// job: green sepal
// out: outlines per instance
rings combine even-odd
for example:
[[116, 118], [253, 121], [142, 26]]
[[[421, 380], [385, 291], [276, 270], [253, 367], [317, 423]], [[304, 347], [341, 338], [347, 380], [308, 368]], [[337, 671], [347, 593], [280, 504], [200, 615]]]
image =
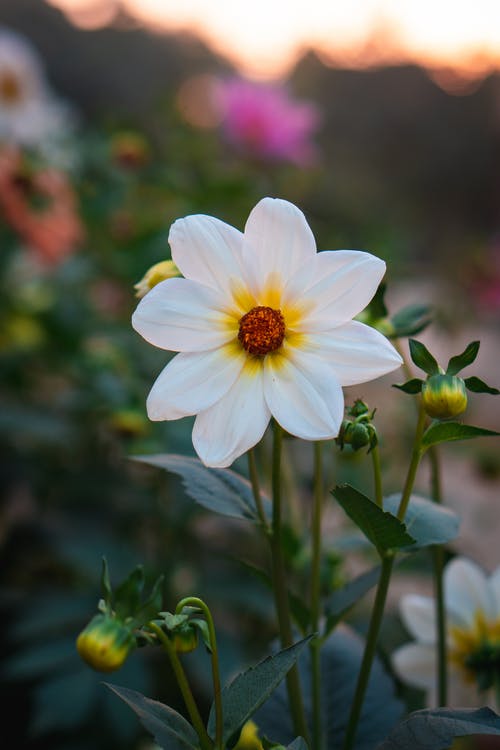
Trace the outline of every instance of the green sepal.
[[111, 609], [113, 602], [113, 596], [110, 579], [109, 570], [107, 559], [103, 556], [102, 563], [101, 584], [101, 588], [106, 609]]
[[417, 394], [421, 392], [422, 386], [424, 381], [418, 378], [414, 378], [402, 384], [393, 384], [392, 388], [394, 387], [408, 394]]
[[438, 363], [423, 343], [413, 339], [409, 339], [409, 346], [411, 358], [415, 365], [416, 365], [429, 375], [436, 374], [440, 372]]
[[332, 493], [346, 513], [375, 547], [381, 556], [395, 549], [408, 547], [417, 541], [407, 532], [406, 525], [390, 512], [386, 512], [370, 499], [348, 484], [336, 486]]
[[160, 612], [159, 614], [162, 619], [162, 623], [168, 632], [174, 632], [175, 630], [183, 625], [188, 621], [189, 617], [187, 614], [173, 614], [169, 612]]
[[455, 356], [450, 359], [446, 370], [446, 374], [455, 375], [461, 370], [472, 363], [476, 359], [480, 345], [480, 341], [472, 341], [461, 354]]
[[371, 319], [376, 321], [387, 317], [388, 313], [384, 298], [387, 287], [386, 282], [380, 283], [374, 296], [366, 309]]
[[500, 390], [496, 388], [488, 386], [486, 383], [479, 378], [472, 375], [471, 377], [464, 379], [465, 385], [468, 390], [475, 393], [487, 393], [492, 395], [496, 395], [500, 394]]
[[397, 338], [415, 335], [423, 331], [432, 321], [432, 309], [429, 305], [419, 304], [416, 304], [407, 306], [390, 317], [390, 322], [395, 332], [388, 337], [392, 338]]
[[210, 653], [212, 653], [208, 623], [203, 619], [194, 618], [194, 619], [189, 620], [189, 624], [195, 627], [199, 632], [206, 649]]
[[471, 439], [478, 437], [493, 436], [500, 436], [499, 432], [456, 422], [433, 422], [423, 435], [421, 443], [421, 450], [423, 452], [432, 446], [440, 443], [460, 440]]
[[131, 625], [136, 628], [140, 628], [141, 627], [150, 620], [157, 617], [162, 607], [163, 593], [162, 589], [164, 581], [164, 576], [160, 575], [153, 586], [150, 596], [134, 611], [130, 613], [131, 617]]
[[116, 615], [124, 619], [133, 616], [140, 606], [141, 602], [141, 596], [144, 585], [144, 573], [142, 565], [138, 565], [123, 582], [119, 585], [114, 594]]

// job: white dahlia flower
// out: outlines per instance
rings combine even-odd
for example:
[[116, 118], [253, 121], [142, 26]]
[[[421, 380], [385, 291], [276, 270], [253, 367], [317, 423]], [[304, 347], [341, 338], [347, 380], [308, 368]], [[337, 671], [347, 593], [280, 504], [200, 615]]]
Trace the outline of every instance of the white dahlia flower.
[[[453, 707], [475, 707], [487, 704], [495, 708], [495, 691], [500, 687], [500, 567], [488, 577], [478, 565], [462, 557], [456, 557], [445, 567], [444, 582], [447, 628], [448, 704]], [[392, 663], [397, 674], [403, 682], [426, 691], [428, 706], [436, 705], [437, 660], [435, 602], [433, 598], [419, 595], [407, 595], [402, 598], [400, 606], [403, 621], [410, 634], [415, 638], [415, 642], [403, 646], [396, 650], [392, 657]]]
[[316, 252], [315, 240], [302, 212], [286, 200], [265, 198], [252, 210], [243, 233], [211, 216], [195, 215], [175, 221], [169, 233], [172, 258], [184, 278], [172, 278], [158, 284], [141, 300], [133, 316], [133, 326], [147, 341], [160, 348], [179, 352], [159, 375], [147, 399], [148, 416], [153, 420], [170, 420], [197, 414], [193, 430], [193, 445], [201, 459], [207, 466], [226, 467], [261, 439], [272, 415], [289, 434], [308, 440], [324, 440], [337, 436], [343, 417], [344, 401], [341, 387], [371, 380], [399, 367], [401, 358], [386, 338], [371, 327], [352, 320], [371, 300], [385, 272], [385, 262], [367, 253], [347, 250]]

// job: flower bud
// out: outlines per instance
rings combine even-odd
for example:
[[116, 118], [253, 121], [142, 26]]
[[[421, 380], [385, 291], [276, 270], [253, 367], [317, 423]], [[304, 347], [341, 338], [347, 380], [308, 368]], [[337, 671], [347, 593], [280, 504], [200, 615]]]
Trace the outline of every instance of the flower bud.
[[130, 629], [117, 620], [108, 615], [100, 614], [94, 617], [78, 637], [76, 645], [79, 654], [93, 669], [103, 672], [111, 672], [121, 668], [129, 653], [135, 645], [135, 639]]
[[176, 629], [172, 635], [172, 642], [177, 653], [189, 653], [195, 650], [198, 645], [198, 632], [196, 628], [190, 625], [186, 625]]
[[258, 727], [252, 720], [248, 720], [243, 726], [241, 730], [240, 736], [234, 750], [262, 750], [263, 747], [258, 735]]
[[454, 375], [440, 374], [430, 375], [423, 384], [421, 392], [423, 405], [426, 412], [430, 417], [437, 419], [449, 419], [455, 417], [463, 412], [467, 406], [467, 395], [464, 381], [459, 377]]
[[181, 275], [177, 267], [174, 262], [170, 260], [166, 260], [158, 263], [149, 268], [145, 275], [139, 282], [134, 285], [134, 289], [136, 290], [136, 297], [141, 298], [145, 296], [151, 289], [159, 283], [167, 279], [177, 277]]

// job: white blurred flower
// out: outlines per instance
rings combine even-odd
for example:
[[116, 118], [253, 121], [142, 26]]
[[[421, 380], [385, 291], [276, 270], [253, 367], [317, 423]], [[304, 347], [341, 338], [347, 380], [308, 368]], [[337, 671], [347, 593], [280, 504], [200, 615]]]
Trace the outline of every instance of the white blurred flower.
[[27, 40], [13, 31], [0, 27], [0, 142], [25, 146], [41, 146], [49, 148], [59, 136], [63, 135], [70, 125], [71, 116], [67, 107], [54, 97], [47, 84], [39, 57]]
[[[456, 557], [446, 566], [444, 575], [445, 602], [447, 626], [448, 692], [448, 705], [455, 707], [475, 707], [486, 704], [495, 707], [494, 690], [500, 685], [500, 567], [488, 577], [479, 566], [465, 558]], [[417, 595], [405, 595], [400, 604], [402, 619], [415, 642], [400, 647], [392, 656], [393, 667], [403, 682], [426, 691], [428, 706], [436, 705], [437, 659], [435, 603], [434, 598]]]
[[184, 278], [169, 279], [158, 284], [143, 298], [133, 316], [133, 326], [147, 341], [161, 348], [179, 352], [161, 373], [152, 388], [147, 401], [148, 414], [151, 420], [170, 420], [197, 414], [193, 431], [193, 447], [206, 465], [225, 467], [260, 441], [272, 415], [290, 434], [312, 441], [336, 437], [343, 417], [344, 402], [341, 386], [358, 384], [380, 376], [398, 367], [402, 360], [387, 339], [371, 327], [351, 319], [369, 303], [386, 269], [383, 261], [365, 252], [342, 250], [317, 253], [314, 238], [302, 212], [288, 201], [265, 198], [252, 210], [243, 233], [213, 217], [196, 214], [174, 222], [169, 237], [173, 260]]

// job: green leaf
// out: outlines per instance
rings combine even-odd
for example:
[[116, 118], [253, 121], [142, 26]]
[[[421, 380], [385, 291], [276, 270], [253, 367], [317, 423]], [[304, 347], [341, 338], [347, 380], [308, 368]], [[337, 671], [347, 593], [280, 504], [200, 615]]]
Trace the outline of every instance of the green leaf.
[[405, 307], [389, 318], [394, 330], [393, 337], [402, 337], [416, 335], [426, 328], [432, 320], [432, 309], [429, 305], [421, 304], [415, 304]]
[[367, 497], [349, 485], [345, 484], [336, 487], [332, 493], [346, 513], [372, 543], [380, 553], [393, 549], [408, 547], [416, 542], [407, 532], [405, 525], [393, 514], [383, 510]]
[[[171, 454], [160, 454], [151, 456], [136, 456], [134, 460], [164, 469], [180, 476], [187, 495], [201, 505], [206, 508], [222, 515], [235, 518], [246, 519], [259, 522], [250, 482], [238, 474], [228, 469], [210, 469], [206, 467], [196, 458]], [[266, 515], [271, 516], [271, 505], [269, 500], [263, 496], [262, 501]]]
[[397, 388], [409, 394], [415, 394], [420, 393], [424, 381], [421, 379], [415, 378], [410, 380], [403, 384], [393, 384], [393, 387]]
[[[448, 508], [417, 495], [411, 495], [404, 520], [407, 530], [416, 539], [415, 544], [407, 551], [431, 545], [448, 543], [457, 537], [459, 531], [460, 519], [456, 513]], [[401, 493], [395, 493], [384, 499], [384, 506], [393, 513], [397, 514], [401, 498]]]
[[[295, 663], [304, 646], [315, 636], [311, 635], [288, 648], [266, 658], [258, 664], [241, 673], [227, 686], [223, 689], [221, 694], [223, 709], [223, 738], [224, 744], [228, 741], [269, 697]], [[215, 733], [215, 712], [212, 704], [208, 724], [208, 734], [213, 737]]]
[[384, 300], [387, 286], [385, 282], [381, 282], [378, 287], [376, 292], [369, 304], [367, 309], [371, 318], [375, 320], [383, 319], [389, 314]]
[[365, 572], [332, 593], [325, 602], [324, 608], [326, 617], [325, 630], [325, 635], [329, 634], [338, 623], [351, 608], [377, 583], [380, 572], [380, 566], [376, 566], [370, 570]]
[[470, 439], [486, 436], [498, 436], [500, 433], [498, 432], [456, 422], [433, 422], [424, 434], [421, 443], [422, 450], [424, 451], [434, 445], [445, 442]]
[[409, 346], [411, 358], [416, 365], [429, 375], [431, 375], [439, 373], [439, 367], [437, 362], [431, 353], [427, 349], [424, 344], [414, 339], [409, 339]]
[[475, 341], [470, 343], [462, 353], [451, 358], [449, 361], [446, 374], [455, 375], [461, 370], [472, 363], [476, 359], [480, 345], [480, 341]]
[[444, 708], [429, 710], [422, 710], [414, 712], [392, 730], [385, 741], [378, 746], [376, 750], [445, 750], [452, 745], [454, 738], [478, 735], [500, 735], [500, 717], [487, 707], [476, 709], [460, 709], [456, 710]]
[[[324, 747], [330, 750], [341, 750], [347, 721], [352, 704], [364, 648], [364, 641], [350, 628], [341, 624], [326, 641], [321, 650], [321, 665], [322, 683], [321, 698], [325, 735]], [[373, 663], [363, 703], [355, 744], [355, 750], [374, 750], [403, 715], [403, 703], [396, 697], [394, 682], [385, 671], [381, 661], [376, 657]], [[288, 745], [296, 737], [289, 711], [283, 710], [287, 703], [286, 684], [283, 682], [253, 718], [260, 732], [270, 739]], [[310, 649], [306, 649], [299, 658], [298, 665], [303, 691], [307, 725], [312, 728], [312, 696]]]
[[479, 393], [487, 393], [492, 395], [496, 395], [500, 394], [500, 390], [496, 388], [488, 386], [486, 383], [477, 377], [473, 376], [465, 379], [464, 381], [467, 389], [472, 392]]
[[133, 690], [126, 688], [104, 683], [109, 688], [128, 704], [137, 715], [145, 729], [151, 733], [158, 744], [165, 750], [198, 750], [199, 742], [195, 729], [182, 716], [173, 709], [159, 702], [152, 700]]

